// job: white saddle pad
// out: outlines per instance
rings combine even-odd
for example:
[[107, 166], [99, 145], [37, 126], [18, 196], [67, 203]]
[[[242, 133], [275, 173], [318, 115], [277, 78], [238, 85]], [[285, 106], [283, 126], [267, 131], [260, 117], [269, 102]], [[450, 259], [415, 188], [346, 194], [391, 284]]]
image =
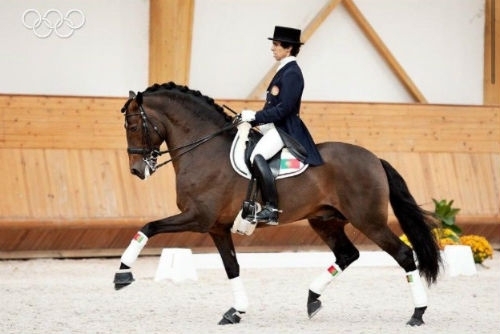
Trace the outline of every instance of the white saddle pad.
[[[248, 140], [248, 136], [251, 126], [248, 122], [242, 122], [238, 127], [238, 132], [233, 141], [230, 152], [230, 160], [234, 170], [240, 175], [248, 179], [252, 178], [244, 159], [246, 144]], [[285, 147], [281, 152], [280, 157], [280, 163], [279, 172], [276, 179], [278, 179], [295, 176], [305, 171], [309, 165], [304, 163], [299, 160]]]

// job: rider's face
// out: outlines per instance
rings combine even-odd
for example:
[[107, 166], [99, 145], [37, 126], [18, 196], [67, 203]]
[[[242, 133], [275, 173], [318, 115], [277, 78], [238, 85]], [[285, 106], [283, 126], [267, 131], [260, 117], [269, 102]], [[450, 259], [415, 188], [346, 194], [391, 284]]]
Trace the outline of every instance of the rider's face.
[[289, 56], [292, 48], [291, 46], [287, 48], [283, 48], [280, 42], [278, 41], [272, 41], [272, 45], [271, 50], [273, 53], [274, 58], [278, 61], [279, 61], [288, 56]]

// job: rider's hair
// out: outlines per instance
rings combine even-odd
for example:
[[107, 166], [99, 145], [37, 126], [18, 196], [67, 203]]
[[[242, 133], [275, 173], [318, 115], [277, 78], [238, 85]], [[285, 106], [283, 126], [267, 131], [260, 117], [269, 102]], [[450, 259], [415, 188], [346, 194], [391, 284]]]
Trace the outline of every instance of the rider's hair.
[[292, 48], [290, 54], [292, 56], [297, 56], [300, 50], [301, 45], [299, 44], [285, 42], [281, 41], [276, 41], [285, 49], [290, 47]]

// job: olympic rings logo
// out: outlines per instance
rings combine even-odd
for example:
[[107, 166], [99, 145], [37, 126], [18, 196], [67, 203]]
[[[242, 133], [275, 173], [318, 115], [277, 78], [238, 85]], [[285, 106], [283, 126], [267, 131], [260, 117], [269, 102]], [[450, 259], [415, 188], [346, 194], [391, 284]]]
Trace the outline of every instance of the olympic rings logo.
[[22, 24], [28, 29], [32, 30], [36, 37], [44, 39], [50, 37], [53, 33], [60, 38], [68, 38], [72, 36], [75, 31], [83, 27], [85, 23], [85, 16], [81, 10], [77, 9], [71, 9], [64, 15], [58, 9], [50, 9], [42, 15], [37, 9], [27, 9], [22, 15]]

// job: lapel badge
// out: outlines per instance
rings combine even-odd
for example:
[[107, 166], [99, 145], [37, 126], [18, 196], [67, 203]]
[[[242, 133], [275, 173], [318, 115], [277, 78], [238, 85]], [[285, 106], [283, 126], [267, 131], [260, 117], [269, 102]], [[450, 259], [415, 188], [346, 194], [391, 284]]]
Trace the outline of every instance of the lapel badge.
[[270, 91], [271, 95], [276, 96], [279, 94], [279, 87], [275, 85], [275, 86], [272, 87]]

